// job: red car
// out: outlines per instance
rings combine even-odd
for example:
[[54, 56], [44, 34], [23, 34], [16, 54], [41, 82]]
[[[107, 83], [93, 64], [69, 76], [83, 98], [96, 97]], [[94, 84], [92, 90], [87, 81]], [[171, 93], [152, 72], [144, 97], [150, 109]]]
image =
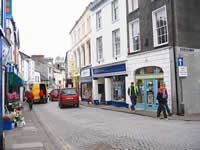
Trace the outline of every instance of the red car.
[[79, 97], [78, 90], [75, 88], [63, 88], [60, 90], [59, 101], [58, 103], [60, 108], [63, 108], [63, 106], [68, 105], [72, 105], [78, 107], [79, 107]]
[[59, 95], [60, 89], [53, 89], [50, 94], [51, 101], [58, 101], [59, 97]]

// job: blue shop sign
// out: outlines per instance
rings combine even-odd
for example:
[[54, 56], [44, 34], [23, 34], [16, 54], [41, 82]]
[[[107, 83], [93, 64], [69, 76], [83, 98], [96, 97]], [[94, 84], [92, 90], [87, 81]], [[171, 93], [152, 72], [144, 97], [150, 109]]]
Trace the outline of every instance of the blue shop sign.
[[12, 19], [13, 18], [12, 13], [12, 0], [6, 0], [6, 19]]
[[91, 67], [89, 67], [81, 69], [81, 82], [83, 83], [92, 82], [91, 69]]
[[115, 65], [101, 68], [93, 69], [93, 74], [96, 75], [105, 74], [109, 73], [124, 72], [126, 71], [126, 64], [121, 64], [119, 65]]

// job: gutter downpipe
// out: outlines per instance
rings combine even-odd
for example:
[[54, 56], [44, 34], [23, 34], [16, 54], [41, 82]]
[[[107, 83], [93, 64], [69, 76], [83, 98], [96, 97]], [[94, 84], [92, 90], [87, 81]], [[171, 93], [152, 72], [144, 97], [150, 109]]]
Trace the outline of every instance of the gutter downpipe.
[[180, 115], [179, 98], [178, 89], [178, 80], [177, 71], [177, 67], [176, 58], [177, 60], [176, 55], [176, 47], [175, 49], [176, 43], [176, 32], [175, 17], [175, 13], [174, 0], [171, 0], [172, 16], [171, 14], [172, 24], [172, 35], [173, 33], [172, 40], [173, 53], [174, 59], [175, 75], [176, 91], [176, 97], [177, 101], [176, 99], [177, 109], [177, 115]]

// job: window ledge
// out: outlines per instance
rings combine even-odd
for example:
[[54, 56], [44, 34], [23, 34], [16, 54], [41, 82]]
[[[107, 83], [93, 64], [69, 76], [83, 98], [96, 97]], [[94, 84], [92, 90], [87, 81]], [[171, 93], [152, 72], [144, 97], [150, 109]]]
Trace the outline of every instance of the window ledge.
[[101, 28], [103, 27], [96, 29], [96, 33], [97, 32], [103, 29]]
[[141, 50], [136, 50], [138, 51], [130, 52], [129, 51], [128, 55], [138, 54], [136, 53], [141, 52]]
[[119, 22], [120, 19], [115, 19], [117, 20], [112, 20], [112, 24], [116, 24], [114, 23]]
[[157, 44], [153, 47], [156, 48], [162, 47], [168, 45], [168, 42], [166, 42], [161, 44]]
[[139, 10], [139, 8], [135, 9], [129, 12], [128, 14], [134, 13], [135, 12]]

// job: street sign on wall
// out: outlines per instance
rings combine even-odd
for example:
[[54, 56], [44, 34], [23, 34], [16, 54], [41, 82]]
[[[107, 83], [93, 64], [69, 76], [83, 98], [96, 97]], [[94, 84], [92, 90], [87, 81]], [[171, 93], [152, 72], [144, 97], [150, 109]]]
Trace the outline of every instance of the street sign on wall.
[[187, 77], [188, 75], [187, 66], [179, 66], [179, 77]]
[[183, 66], [183, 57], [178, 57], [178, 66]]

